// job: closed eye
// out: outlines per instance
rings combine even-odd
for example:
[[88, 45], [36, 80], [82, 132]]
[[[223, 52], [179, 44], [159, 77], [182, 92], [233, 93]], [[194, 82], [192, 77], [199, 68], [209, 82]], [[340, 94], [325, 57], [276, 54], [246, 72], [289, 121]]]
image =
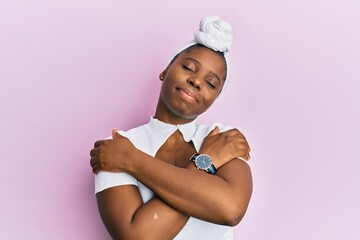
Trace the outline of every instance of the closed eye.
[[211, 83], [212, 82], [206, 81], [207, 85], [211, 88], [214, 89], [217, 87]]
[[192, 69], [185, 65], [182, 65], [183, 69], [185, 69], [187, 71], [194, 72]]

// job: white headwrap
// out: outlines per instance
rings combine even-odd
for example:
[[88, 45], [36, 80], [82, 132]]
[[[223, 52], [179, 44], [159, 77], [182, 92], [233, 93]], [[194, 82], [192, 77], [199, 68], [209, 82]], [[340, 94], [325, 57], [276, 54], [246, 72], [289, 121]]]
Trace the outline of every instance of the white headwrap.
[[205, 46], [215, 51], [222, 52], [225, 58], [227, 69], [227, 73], [226, 77], [222, 91], [225, 89], [228, 84], [230, 76], [230, 68], [228, 54], [231, 48], [233, 42], [232, 29], [231, 25], [217, 16], [207, 16], [202, 19], [200, 23], [200, 28], [194, 32], [194, 40], [191, 41], [185, 44], [173, 55], [172, 59], [177, 55], [183, 51], [191, 46], [196, 44], [200, 44]]

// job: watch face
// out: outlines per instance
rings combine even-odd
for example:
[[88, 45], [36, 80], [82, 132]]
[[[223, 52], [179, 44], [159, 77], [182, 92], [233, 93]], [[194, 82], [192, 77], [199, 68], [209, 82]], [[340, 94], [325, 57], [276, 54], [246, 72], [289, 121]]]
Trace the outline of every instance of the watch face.
[[211, 159], [208, 155], [202, 154], [200, 154], [195, 160], [195, 165], [200, 169], [204, 170], [208, 169], [211, 165], [212, 163]]

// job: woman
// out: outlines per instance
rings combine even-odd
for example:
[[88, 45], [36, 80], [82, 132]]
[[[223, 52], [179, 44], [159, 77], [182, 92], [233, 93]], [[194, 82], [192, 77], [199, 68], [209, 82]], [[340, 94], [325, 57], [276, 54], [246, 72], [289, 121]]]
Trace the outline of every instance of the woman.
[[252, 192], [252, 181], [250, 168], [244, 160], [249, 160], [250, 149], [245, 138], [238, 130], [226, 128], [219, 124], [207, 126], [196, 123], [196, 118], [210, 107], [228, 82], [229, 66], [227, 55], [232, 43], [231, 26], [216, 16], [209, 16], [201, 21], [200, 28], [195, 34], [195, 40], [183, 47], [159, 76], [162, 86], [155, 114], [148, 123], [125, 132], [113, 130], [112, 139], [97, 141], [90, 153], [91, 157], [90, 163], [96, 176], [96, 196], [100, 214], [105, 225], [113, 239], [156, 239], [163, 240], [168, 239], [185, 240], [202, 239], [210, 240], [233, 239], [232, 226], [237, 225], [245, 214]]

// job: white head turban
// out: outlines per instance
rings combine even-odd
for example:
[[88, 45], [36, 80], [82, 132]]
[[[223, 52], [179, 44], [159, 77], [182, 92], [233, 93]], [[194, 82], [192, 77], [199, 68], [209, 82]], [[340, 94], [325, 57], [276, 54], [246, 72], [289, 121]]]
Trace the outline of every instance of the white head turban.
[[200, 24], [200, 28], [194, 33], [194, 40], [191, 41], [185, 44], [173, 55], [172, 59], [180, 53], [186, 49], [193, 45], [200, 44], [205, 46], [213, 50], [218, 52], [222, 52], [224, 55], [227, 69], [227, 73], [226, 77], [222, 91], [225, 89], [228, 84], [230, 76], [230, 68], [228, 54], [231, 48], [233, 40], [232, 29], [231, 25], [227, 22], [216, 16], [207, 16], [201, 20]]

